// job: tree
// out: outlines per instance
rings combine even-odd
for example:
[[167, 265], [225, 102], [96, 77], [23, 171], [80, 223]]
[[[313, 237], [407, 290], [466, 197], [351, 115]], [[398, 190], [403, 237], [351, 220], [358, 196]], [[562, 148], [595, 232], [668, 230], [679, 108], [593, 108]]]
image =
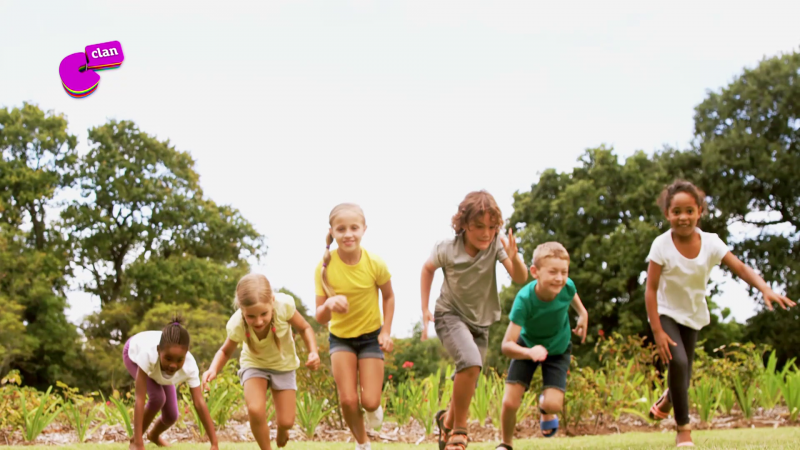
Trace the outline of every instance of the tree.
[[93, 280], [83, 288], [100, 298], [103, 310], [85, 323], [87, 334], [113, 336], [120, 341], [127, 339], [134, 321], [120, 321], [114, 330], [98, 331], [108, 327], [102, 312], [114, 313], [118, 308], [111, 306], [118, 302], [128, 303], [134, 317], [142, 317], [156, 302], [196, 304], [204, 300], [228, 305], [238, 279], [250, 269], [246, 258], [261, 256], [264, 251], [263, 238], [234, 208], [218, 205], [204, 197], [190, 155], [139, 130], [134, 123], [127, 121], [111, 121], [89, 131], [89, 140], [93, 147], [79, 163], [78, 179], [84, 200], [68, 207], [62, 215], [75, 240], [78, 264], [91, 273]]
[[60, 232], [59, 223], [47, 220], [47, 212], [56, 207], [55, 199], [58, 193], [71, 184], [74, 170], [76, 138], [68, 133], [66, 118], [51, 112], [46, 113], [34, 105], [25, 103], [22, 108], [0, 109], [0, 247], [0, 302], [3, 306], [0, 318], [4, 337], [0, 357], [0, 376], [12, 368], [19, 369], [27, 385], [42, 387], [54, 383], [56, 379], [72, 382], [71, 363], [76, 360], [77, 329], [65, 317], [67, 277], [70, 272], [70, 248]]
[[[783, 288], [788, 296], [796, 300], [800, 295], [800, 258], [800, 186], [797, 182], [797, 174], [800, 169], [800, 53], [791, 53], [763, 60], [753, 69], [746, 69], [727, 86], [716, 92], [709, 92], [707, 97], [696, 109], [695, 119], [696, 147], [694, 152], [700, 159], [704, 186], [712, 197], [712, 201], [731, 225], [741, 225], [753, 231], [733, 244], [733, 252], [741, 259], [758, 270], [769, 284]], [[769, 343], [777, 349], [781, 360], [797, 354], [798, 342], [793, 333], [800, 325], [800, 315], [795, 311], [768, 315], [763, 309], [748, 324], [746, 337], [755, 341]]]

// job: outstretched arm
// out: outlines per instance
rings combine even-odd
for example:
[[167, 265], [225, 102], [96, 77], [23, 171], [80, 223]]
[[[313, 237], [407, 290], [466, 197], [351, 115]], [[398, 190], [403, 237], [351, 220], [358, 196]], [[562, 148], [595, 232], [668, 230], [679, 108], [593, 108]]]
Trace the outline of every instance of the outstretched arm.
[[722, 263], [729, 267], [731, 271], [754, 288], [758, 289], [763, 295], [766, 305], [769, 310], [773, 310], [772, 302], [778, 303], [785, 311], [789, 307], [795, 306], [797, 304], [785, 296], [775, 293], [759, 275], [749, 266], [745, 264], [735, 256], [732, 252], [728, 252], [722, 260]]

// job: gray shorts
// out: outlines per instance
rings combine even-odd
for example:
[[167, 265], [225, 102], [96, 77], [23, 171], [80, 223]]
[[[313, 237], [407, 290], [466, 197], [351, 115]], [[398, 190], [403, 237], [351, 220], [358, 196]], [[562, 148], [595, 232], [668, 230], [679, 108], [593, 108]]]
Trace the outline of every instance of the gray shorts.
[[488, 340], [489, 328], [476, 326], [468, 324], [459, 316], [453, 313], [443, 313], [435, 312], [434, 317], [435, 331], [447, 352], [454, 359], [456, 367], [456, 373], [473, 366], [477, 366], [482, 368], [488, 346]]
[[252, 378], [261, 378], [266, 379], [271, 389], [279, 391], [284, 390], [297, 390], [296, 381], [296, 371], [286, 371], [284, 372], [267, 369], [257, 368], [245, 368], [239, 370], [238, 375], [239, 376], [241, 385], [244, 386], [245, 382]]

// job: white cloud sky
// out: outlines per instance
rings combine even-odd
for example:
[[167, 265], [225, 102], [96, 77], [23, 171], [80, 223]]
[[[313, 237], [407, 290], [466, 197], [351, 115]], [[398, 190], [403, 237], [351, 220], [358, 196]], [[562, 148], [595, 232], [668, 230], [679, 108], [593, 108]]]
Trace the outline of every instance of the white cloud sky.
[[[667, 144], [684, 147], [692, 136], [694, 106], [703, 100], [707, 89], [717, 89], [764, 57], [790, 51], [800, 45], [800, 3], [783, 1], [747, 2], [563, 2], [545, 5], [534, 2], [373, 2], [363, 1], [235, 2], [0, 2], [0, 21], [5, 36], [0, 48], [0, 106], [15, 107], [26, 101], [66, 114], [85, 151], [87, 129], [112, 118], [134, 120], [142, 130], [166, 139], [195, 158], [205, 193], [218, 203], [235, 205], [267, 238], [270, 253], [256, 270], [265, 273], [274, 285], [295, 291], [310, 307], [314, 302], [313, 270], [323, 252], [328, 213], [337, 202], [357, 202], [365, 209], [369, 228], [362, 244], [388, 261], [398, 302], [393, 334], [404, 337], [419, 318], [419, 272], [434, 242], [450, 235], [448, 223], [459, 201], [472, 189], [486, 189], [496, 197], [506, 217], [511, 214], [513, 192], [528, 189], [544, 168], [570, 169], [585, 148], [608, 143], [624, 158], [639, 149], [650, 152]], [[63, 57], [90, 44], [119, 40], [126, 56], [122, 69], [102, 73], [98, 90], [87, 99], [70, 99], [60, 85], [57, 67]], [[732, 307], [736, 319], [743, 320], [754, 313], [754, 305], [738, 282], [728, 281], [718, 304]], [[69, 296], [74, 321], [96, 308], [100, 303], [77, 291]], [[501, 281], [508, 283], [508, 275], [498, 266]], [[433, 292], [437, 292], [442, 278], [438, 273]]]

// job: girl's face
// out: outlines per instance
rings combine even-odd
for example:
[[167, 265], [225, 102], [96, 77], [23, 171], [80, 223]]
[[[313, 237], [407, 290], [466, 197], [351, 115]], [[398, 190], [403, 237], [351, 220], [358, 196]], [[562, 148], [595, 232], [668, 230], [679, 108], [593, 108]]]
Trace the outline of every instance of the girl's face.
[[468, 224], [464, 231], [466, 243], [479, 251], [488, 249], [496, 238], [498, 231], [498, 225], [493, 224], [489, 213], [485, 213], [483, 216], [475, 218], [472, 222]]
[[345, 253], [350, 253], [360, 249], [360, 242], [366, 230], [363, 217], [359, 214], [353, 211], [346, 211], [346, 210], [336, 215], [331, 225], [330, 231], [337, 244], [339, 250]]
[[702, 210], [693, 196], [684, 192], [679, 192], [673, 196], [669, 206], [666, 212], [666, 216], [671, 226], [672, 230], [680, 236], [687, 237], [693, 234], [702, 213]]
[[186, 355], [188, 352], [188, 347], [181, 345], [166, 345], [164, 346], [158, 346], [159, 360], [162, 373], [168, 376], [172, 376], [183, 367]]
[[264, 331], [271, 321], [273, 313], [273, 305], [265, 303], [259, 303], [248, 307], [241, 307], [244, 318], [249, 327], [258, 332]]

